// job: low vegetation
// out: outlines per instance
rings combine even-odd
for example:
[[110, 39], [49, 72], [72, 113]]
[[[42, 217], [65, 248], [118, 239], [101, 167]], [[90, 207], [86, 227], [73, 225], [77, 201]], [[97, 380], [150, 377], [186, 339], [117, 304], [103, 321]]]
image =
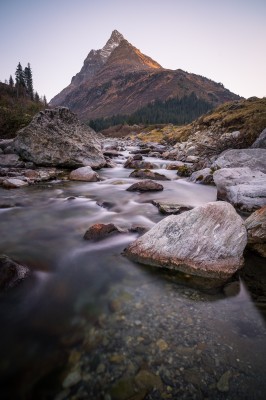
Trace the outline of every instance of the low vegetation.
[[188, 137], [199, 131], [205, 132], [210, 131], [218, 134], [216, 136], [226, 133], [231, 133], [235, 131], [240, 131], [241, 135], [237, 140], [243, 140], [244, 142], [242, 147], [249, 147], [255, 140], [261, 132], [262, 130], [266, 128], [266, 98], [259, 98], [253, 97], [246, 100], [240, 100], [226, 103], [220, 106], [195, 120], [194, 122], [183, 126], [168, 125], [161, 127], [152, 127], [144, 129], [137, 136], [140, 140], [147, 141], [165, 142], [172, 144], [182, 141], [186, 141]]

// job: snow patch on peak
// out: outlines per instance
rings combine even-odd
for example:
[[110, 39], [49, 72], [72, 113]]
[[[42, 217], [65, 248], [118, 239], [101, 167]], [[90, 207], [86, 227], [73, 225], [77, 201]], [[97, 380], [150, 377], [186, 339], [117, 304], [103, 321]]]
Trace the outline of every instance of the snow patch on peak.
[[111, 36], [105, 45], [100, 51], [100, 54], [105, 61], [110, 55], [115, 48], [119, 46], [120, 42], [125, 39], [124, 38], [123, 35], [116, 30], [114, 30], [111, 35]]

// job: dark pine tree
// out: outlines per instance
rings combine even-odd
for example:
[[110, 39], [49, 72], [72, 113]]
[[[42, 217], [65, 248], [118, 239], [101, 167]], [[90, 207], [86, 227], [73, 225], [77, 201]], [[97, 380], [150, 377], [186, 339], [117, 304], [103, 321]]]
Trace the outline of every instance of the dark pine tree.
[[22, 93], [24, 96], [25, 92], [25, 79], [23, 70], [21, 65], [20, 62], [19, 63], [16, 70], [15, 75], [16, 83], [17, 93], [17, 97], [19, 97]]
[[34, 97], [34, 101], [38, 103], [40, 102], [40, 97], [38, 93], [36, 92], [35, 91]]
[[31, 99], [32, 100], [34, 99], [34, 95], [33, 84], [32, 73], [31, 68], [29, 63], [28, 63], [24, 70], [24, 74], [25, 84], [27, 92]]
[[12, 89], [14, 86], [14, 81], [12, 75], [10, 75], [9, 81], [9, 85]]
[[43, 103], [46, 108], [47, 105], [47, 100], [45, 94], [43, 97]]

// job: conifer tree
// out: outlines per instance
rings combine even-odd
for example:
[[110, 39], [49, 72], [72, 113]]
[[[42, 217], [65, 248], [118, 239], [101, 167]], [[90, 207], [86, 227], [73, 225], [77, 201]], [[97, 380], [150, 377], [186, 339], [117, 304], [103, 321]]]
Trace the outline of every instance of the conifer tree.
[[19, 97], [20, 93], [25, 93], [25, 82], [24, 73], [21, 65], [20, 62], [19, 63], [16, 70], [15, 74], [16, 82], [17, 93], [17, 97]]
[[28, 63], [24, 70], [24, 74], [25, 84], [27, 92], [32, 100], [33, 100], [34, 96], [33, 85], [32, 73], [31, 68], [29, 63]]
[[38, 103], [39, 101], [40, 103], [40, 97], [38, 93], [36, 92], [35, 91], [34, 97], [34, 101]]
[[10, 75], [9, 80], [9, 86], [13, 88], [14, 86], [14, 81], [12, 75]]
[[46, 108], [47, 105], [47, 100], [45, 94], [43, 97], [43, 103]]

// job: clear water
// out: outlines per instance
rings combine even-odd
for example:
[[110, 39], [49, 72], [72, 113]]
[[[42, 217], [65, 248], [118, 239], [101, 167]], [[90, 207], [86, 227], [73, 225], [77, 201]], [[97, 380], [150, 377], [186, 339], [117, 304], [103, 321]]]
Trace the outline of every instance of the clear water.
[[[165, 173], [172, 181], [162, 182], [166, 190], [156, 193], [134, 193], [124, 190], [136, 180], [128, 178], [130, 170], [123, 169], [121, 157], [117, 168], [100, 170], [104, 181], [93, 183], [72, 182], [47, 184], [9, 191], [0, 188], [1, 199], [7, 202], [15, 202], [18, 206], [0, 210], [0, 252], [30, 266], [33, 275], [16, 288], [0, 295], [0, 352], [1, 399], [134, 399], [264, 399], [266, 395], [265, 369], [266, 365], [266, 337], [263, 287], [259, 287], [259, 294], [254, 292], [249, 272], [245, 273], [226, 290], [210, 294], [185, 286], [177, 279], [151, 268], [134, 264], [121, 254], [124, 248], [137, 237], [136, 233], [119, 234], [95, 243], [85, 241], [82, 236], [91, 224], [111, 222], [125, 229], [135, 225], [151, 227], [164, 217], [151, 203], [152, 199], [177, 202], [196, 206], [216, 199], [216, 188], [192, 184], [176, 178], [175, 171], [165, 171], [165, 161], [157, 160], [158, 172]], [[249, 254], [244, 271], [251, 270], [255, 281], [257, 272], [264, 281], [264, 260]], [[71, 372], [78, 377], [72, 386], [65, 382]], [[142, 373], [147, 375], [143, 382], [140, 377]], [[154, 378], [157, 383], [149, 383]]]

